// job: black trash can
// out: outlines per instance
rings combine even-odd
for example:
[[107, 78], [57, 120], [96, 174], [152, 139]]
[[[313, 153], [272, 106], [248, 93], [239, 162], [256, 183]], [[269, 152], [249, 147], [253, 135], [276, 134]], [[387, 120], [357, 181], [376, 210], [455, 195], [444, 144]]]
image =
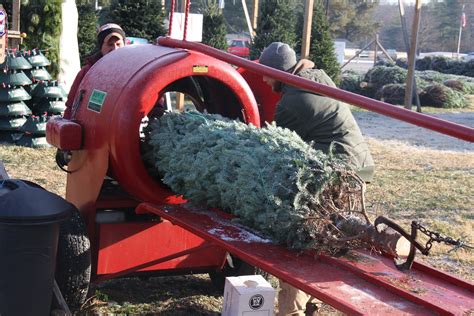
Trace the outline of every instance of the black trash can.
[[62, 198], [29, 181], [10, 179], [12, 180], [0, 180], [0, 315], [5, 316], [17, 315], [22, 316], [35, 315], [49, 315], [50, 312], [60, 222], [67, 219], [71, 214], [74, 206]]

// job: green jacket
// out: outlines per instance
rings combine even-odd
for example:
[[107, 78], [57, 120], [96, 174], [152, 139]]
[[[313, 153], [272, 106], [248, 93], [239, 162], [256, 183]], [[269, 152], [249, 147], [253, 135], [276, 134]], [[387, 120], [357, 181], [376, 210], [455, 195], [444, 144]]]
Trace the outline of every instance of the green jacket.
[[[345, 160], [358, 174], [364, 181], [370, 182], [373, 176], [374, 164], [371, 154], [358, 126], [347, 104], [330, 98], [287, 85], [282, 88], [283, 95], [276, 108], [275, 121], [277, 125], [295, 131], [305, 142], [312, 143], [313, 147], [326, 153], [332, 152]], [[323, 70], [315, 69], [307, 69], [300, 72], [299, 76], [330, 86], [336, 86]]]

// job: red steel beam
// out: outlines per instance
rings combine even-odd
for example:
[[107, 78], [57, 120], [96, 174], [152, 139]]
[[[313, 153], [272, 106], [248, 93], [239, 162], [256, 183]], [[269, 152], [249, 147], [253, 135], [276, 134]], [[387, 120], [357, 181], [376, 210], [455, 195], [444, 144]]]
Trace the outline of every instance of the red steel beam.
[[410, 271], [398, 271], [391, 259], [366, 251], [353, 251], [344, 256], [336, 258], [316, 254], [310, 251], [299, 253], [274, 244], [254, 234], [249, 230], [221, 217], [220, 213], [197, 207], [188, 208], [190, 205], [156, 205], [142, 202], [136, 209], [137, 214], [153, 213], [225, 249], [250, 264], [254, 265], [317, 298], [350, 315], [365, 315], [369, 314], [386, 315], [435, 315], [461, 315], [474, 311], [474, 285], [445, 274], [441, 271], [425, 266], [423, 270], [418, 270], [415, 263]]
[[345, 102], [375, 112], [447, 135], [474, 143], [474, 129], [469, 127], [403, 108], [336, 88], [331, 87], [294, 75], [241, 58], [200, 43], [172, 39], [168, 37], [160, 37], [156, 40], [159, 45], [194, 50], [240, 67], [246, 68], [250, 71], [266, 76], [271, 77], [287, 84], [295, 86]]

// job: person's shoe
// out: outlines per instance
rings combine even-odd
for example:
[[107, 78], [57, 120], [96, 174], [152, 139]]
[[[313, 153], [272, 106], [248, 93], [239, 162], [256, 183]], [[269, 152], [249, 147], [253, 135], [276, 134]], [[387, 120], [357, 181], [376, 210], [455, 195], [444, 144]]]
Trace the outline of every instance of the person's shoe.
[[306, 306], [305, 316], [314, 316], [318, 315], [319, 305], [314, 303], [307, 303]]

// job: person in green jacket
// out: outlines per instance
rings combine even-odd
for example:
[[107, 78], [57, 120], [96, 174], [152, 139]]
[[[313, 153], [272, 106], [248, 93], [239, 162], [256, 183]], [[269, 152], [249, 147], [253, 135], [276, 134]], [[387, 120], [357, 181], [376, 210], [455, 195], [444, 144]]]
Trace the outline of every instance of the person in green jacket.
[[[374, 163], [368, 147], [352, 114], [347, 104], [318, 94], [285, 84], [268, 77], [264, 77], [264, 81], [271, 86], [275, 92], [282, 92], [282, 96], [277, 105], [274, 119], [277, 125], [294, 131], [305, 141], [312, 144], [315, 149], [331, 154], [337, 155], [348, 163], [364, 181], [370, 182], [374, 172]], [[262, 52], [259, 62], [264, 65], [300, 76], [332, 87], [336, 87], [334, 83], [324, 71], [319, 69], [313, 69], [314, 63], [308, 60], [303, 59], [297, 62], [295, 51], [285, 43], [273, 42]]]
[[[347, 104], [313, 92], [285, 84], [269, 77], [264, 77], [263, 80], [272, 87], [275, 92], [281, 92], [282, 96], [277, 105], [274, 118], [277, 125], [294, 131], [305, 141], [311, 144], [316, 149], [342, 158], [356, 173], [364, 182], [371, 182], [374, 171], [374, 163], [368, 147], [354, 118]], [[279, 42], [273, 42], [263, 50], [259, 60], [260, 64], [293, 74], [332, 87], [336, 87], [334, 83], [324, 71], [319, 69], [313, 69], [314, 63], [306, 59], [297, 61], [295, 52], [289, 45]], [[320, 301], [280, 280], [280, 290], [278, 294], [278, 316], [290, 315], [294, 316], [310, 315], [316, 311]]]

